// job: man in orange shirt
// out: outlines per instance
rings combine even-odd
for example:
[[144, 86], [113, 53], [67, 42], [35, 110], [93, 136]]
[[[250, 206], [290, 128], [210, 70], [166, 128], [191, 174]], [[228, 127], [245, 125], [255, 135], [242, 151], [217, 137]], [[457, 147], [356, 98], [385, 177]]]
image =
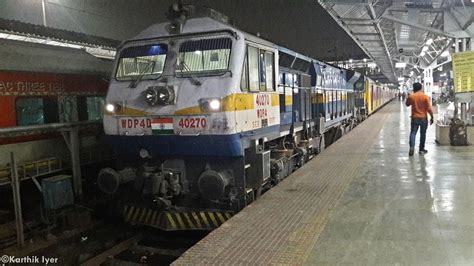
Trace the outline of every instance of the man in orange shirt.
[[430, 124], [433, 124], [433, 113], [431, 104], [428, 96], [423, 93], [422, 89], [422, 85], [419, 83], [413, 83], [413, 89], [414, 93], [408, 96], [406, 102], [406, 106], [411, 106], [411, 128], [409, 144], [410, 145], [409, 156], [412, 156], [414, 153], [415, 142], [418, 129], [420, 127], [420, 137], [419, 154], [426, 154], [425, 146], [426, 132], [428, 125], [428, 118], [427, 114], [430, 113]]

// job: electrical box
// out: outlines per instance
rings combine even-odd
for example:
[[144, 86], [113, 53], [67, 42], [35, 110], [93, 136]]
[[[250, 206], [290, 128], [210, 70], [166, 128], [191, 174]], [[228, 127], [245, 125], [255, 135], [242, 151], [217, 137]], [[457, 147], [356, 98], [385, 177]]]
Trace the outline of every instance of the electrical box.
[[69, 175], [58, 175], [43, 179], [42, 182], [43, 197], [45, 209], [50, 210], [60, 209], [60, 208], [74, 204], [74, 197], [72, 185], [71, 176]]

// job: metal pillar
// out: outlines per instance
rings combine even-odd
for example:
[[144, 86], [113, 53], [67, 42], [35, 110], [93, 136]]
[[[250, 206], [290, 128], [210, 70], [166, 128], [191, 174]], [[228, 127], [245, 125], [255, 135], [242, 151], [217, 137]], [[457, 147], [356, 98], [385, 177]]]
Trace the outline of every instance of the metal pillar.
[[20, 191], [20, 181], [18, 176], [18, 172], [17, 165], [14, 153], [11, 151], [11, 182], [13, 193], [13, 197], [15, 213], [15, 217], [17, 236], [17, 242], [20, 247], [24, 247], [24, 239], [23, 222], [22, 211]]
[[67, 129], [60, 130], [66, 143], [70, 151], [71, 155], [72, 170], [73, 174], [73, 179], [74, 193], [76, 197], [82, 196], [82, 182], [81, 175], [80, 152], [80, 144], [78, 132], [78, 128], [67, 128]]
[[80, 156], [80, 146], [78, 134], [78, 130], [76, 129], [72, 129], [69, 134], [70, 135], [71, 153], [72, 167], [73, 173], [74, 187], [74, 191], [76, 196], [81, 196], [82, 194], [82, 182], [81, 177]]

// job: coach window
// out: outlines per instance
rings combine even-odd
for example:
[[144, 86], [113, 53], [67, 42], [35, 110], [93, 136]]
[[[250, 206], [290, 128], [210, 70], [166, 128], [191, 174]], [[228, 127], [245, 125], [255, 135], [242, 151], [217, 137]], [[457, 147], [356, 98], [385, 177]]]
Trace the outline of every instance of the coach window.
[[250, 91], [259, 91], [259, 60], [258, 49], [254, 47], [250, 46], [248, 46], [248, 57], [249, 65], [248, 63], [249, 73], [249, 87]]
[[59, 122], [58, 104], [56, 99], [47, 97], [27, 97], [23, 98], [18, 98], [16, 101], [16, 111], [17, 125], [20, 126], [36, 125], [43, 124]]
[[274, 54], [271, 52], [265, 52], [265, 63], [266, 81], [266, 85], [267, 91], [274, 91]]
[[77, 102], [78, 113], [78, 117], [79, 121], [95, 120], [99, 120], [102, 119], [103, 115], [104, 102], [104, 98], [99, 96], [84, 96], [82, 97], [78, 97]]

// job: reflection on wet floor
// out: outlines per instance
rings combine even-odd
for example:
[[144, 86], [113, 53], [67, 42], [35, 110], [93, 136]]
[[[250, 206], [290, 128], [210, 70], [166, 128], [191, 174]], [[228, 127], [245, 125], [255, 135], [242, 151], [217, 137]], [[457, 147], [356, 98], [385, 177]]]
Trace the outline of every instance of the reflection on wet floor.
[[[366, 161], [360, 168], [338, 205], [332, 212], [330, 219], [313, 250], [312, 256], [307, 260], [308, 264], [324, 264], [333, 265], [342, 264], [375, 265], [393, 264], [410, 265], [474, 265], [474, 146], [463, 147], [439, 146], [435, 143], [435, 126], [429, 126], [427, 133], [426, 147], [428, 154], [408, 156], [408, 143], [410, 127], [409, 109], [395, 101], [392, 105], [398, 105], [386, 122]], [[417, 134], [417, 146], [420, 139]]]

